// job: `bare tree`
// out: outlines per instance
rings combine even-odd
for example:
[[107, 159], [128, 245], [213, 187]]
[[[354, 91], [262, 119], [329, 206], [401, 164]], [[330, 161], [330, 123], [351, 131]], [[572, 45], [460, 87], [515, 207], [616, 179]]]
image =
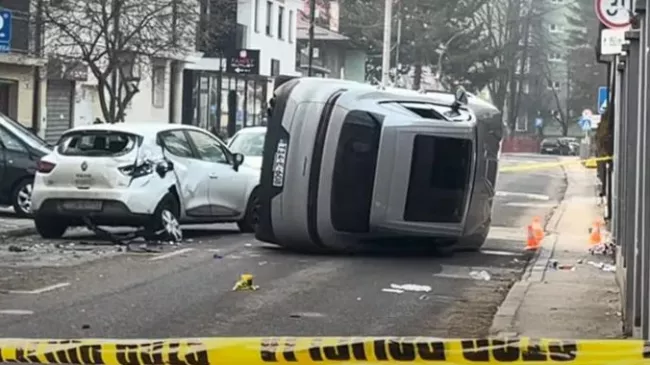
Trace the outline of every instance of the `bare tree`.
[[158, 61], [165, 64], [167, 60], [182, 59], [195, 49], [198, 9], [195, 1], [178, 0], [60, 0], [49, 2], [44, 6], [43, 13], [45, 28], [45, 50], [49, 56], [61, 59], [81, 60], [87, 65], [92, 75], [97, 80], [99, 101], [105, 122], [114, 123], [123, 121], [127, 107], [133, 98], [139, 91], [140, 82]]

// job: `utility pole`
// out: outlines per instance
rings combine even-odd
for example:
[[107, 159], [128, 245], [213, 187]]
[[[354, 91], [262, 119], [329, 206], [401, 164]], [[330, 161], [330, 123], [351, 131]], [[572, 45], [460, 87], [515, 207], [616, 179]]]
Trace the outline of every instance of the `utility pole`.
[[[39, 133], [41, 126], [41, 92], [41, 67], [37, 66], [34, 69], [33, 101], [32, 112], [32, 128], [34, 133]], [[34, 43], [34, 51], [37, 58], [43, 57], [42, 52], [43, 15], [43, 0], [37, 0], [34, 31], [35, 32]]]
[[401, 42], [402, 20], [402, 6], [401, 1], [398, 6], [398, 12], [397, 31], [397, 35], [395, 51], [395, 58], [396, 74], [396, 78], [397, 76], [397, 69], [399, 66], [400, 50]]
[[313, 76], [313, 69], [314, 47], [314, 34], [315, 22], [316, 4], [316, 0], [310, 0], [310, 17], [309, 28], [308, 63], [308, 76]]
[[113, 62], [114, 68], [111, 73], [111, 87], [113, 92], [111, 96], [110, 113], [113, 120], [105, 122], [110, 123], [116, 123], [120, 121], [121, 116], [117, 114], [120, 110], [119, 103], [121, 91], [121, 86], [120, 88], [118, 77], [119, 68], [122, 67], [122, 58], [120, 52], [122, 47], [120, 38], [119, 25], [120, 0], [113, 0], [112, 4], [113, 30], [113, 40], [114, 48], [112, 57], [114, 58]]
[[385, 10], [384, 25], [383, 42], [382, 65], [382, 77], [381, 82], [383, 86], [387, 86], [389, 82], [390, 60], [391, 43], [392, 25], [392, 5], [393, 0], [385, 0]]

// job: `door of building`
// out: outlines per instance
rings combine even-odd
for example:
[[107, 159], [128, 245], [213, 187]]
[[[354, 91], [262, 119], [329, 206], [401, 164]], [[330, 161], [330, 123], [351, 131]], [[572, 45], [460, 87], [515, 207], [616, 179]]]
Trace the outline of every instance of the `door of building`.
[[49, 80], [47, 83], [46, 101], [47, 111], [47, 122], [45, 130], [45, 140], [52, 144], [56, 143], [62, 134], [67, 130], [72, 127], [73, 113], [73, 108], [74, 82], [65, 80]]

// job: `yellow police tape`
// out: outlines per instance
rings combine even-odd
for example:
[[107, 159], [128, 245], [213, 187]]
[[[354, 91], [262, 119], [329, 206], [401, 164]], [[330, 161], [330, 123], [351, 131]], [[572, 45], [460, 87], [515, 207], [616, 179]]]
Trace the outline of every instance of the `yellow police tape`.
[[583, 160], [577, 159], [561, 161], [549, 162], [542, 163], [522, 164], [510, 166], [504, 166], [499, 168], [499, 172], [514, 172], [536, 170], [565, 166], [583, 164], [587, 167], [595, 167], [596, 163], [599, 162], [612, 160], [612, 156], [607, 156], [605, 157], [600, 157], [587, 159]]
[[91, 339], [69, 340], [0, 339], [0, 362], [58, 364], [150, 365], [158, 364], [181, 365], [251, 365], [275, 363], [310, 364], [401, 363], [405, 362], [421, 364], [434, 362], [451, 364], [500, 363], [518, 364], [539, 363], [604, 364], [617, 365], [650, 364], [650, 351], [642, 340], [562, 340], [518, 338], [514, 339], [444, 339], [421, 337], [333, 337], [307, 338], [275, 337], [271, 338], [212, 338], [145, 340], [107, 340]]

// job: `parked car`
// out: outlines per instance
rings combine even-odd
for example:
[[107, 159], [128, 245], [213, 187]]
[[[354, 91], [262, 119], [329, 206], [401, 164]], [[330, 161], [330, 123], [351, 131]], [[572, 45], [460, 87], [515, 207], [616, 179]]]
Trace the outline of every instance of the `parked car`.
[[267, 127], [249, 127], [239, 130], [228, 142], [228, 146], [230, 150], [236, 153], [240, 153], [245, 156], [245, 160], [244, 164], [255, 169], [261, 169], [263, 156], [264, 143]]
[[42, 139], [18, 122], [0, 113], [0, 206], [12, 206], [17, 216], [22, 217], [27, 217], [31, 215], [32, 199], [31, 200], [34, 176], [36, 172], [38, 162], [41, 157], [51, 152], [50, 146]]
[[557, 138], [547, 138], [541, 141], [540, 148], [541, 155], [542, 154], [565, 155], [569, 155], [571, 150], [570, 146], [566, 143]]
[[575, 156], [579, 155], [580, 148], [580, 144], [577, 138], [573, 137], [562, 137], [557, 139], [561, 142], [559, 143], [566, 144], [569, 148], [569, 155]]
[[32, 202], [36, 229], [43, 238], [60, 238], [68, 227], [84, 225], [84, 217], [90, 218], [97, 226], [125, 226], [144, 227], [151, 232], [159, 233], [171, 240], [182, 240], [181, 223], [197, 223], [236, 222], [242, 232], [253, 232], [257, 224], [257, 188], [260, 172], [242, 165], [245, 156], [230, 151], [222, 141], [211, 133], [197, 127], [168, 124], [119, 124], [94, 125], [75, 128], [64, 133], [55, 150], [40, 160], [36, 174]]

